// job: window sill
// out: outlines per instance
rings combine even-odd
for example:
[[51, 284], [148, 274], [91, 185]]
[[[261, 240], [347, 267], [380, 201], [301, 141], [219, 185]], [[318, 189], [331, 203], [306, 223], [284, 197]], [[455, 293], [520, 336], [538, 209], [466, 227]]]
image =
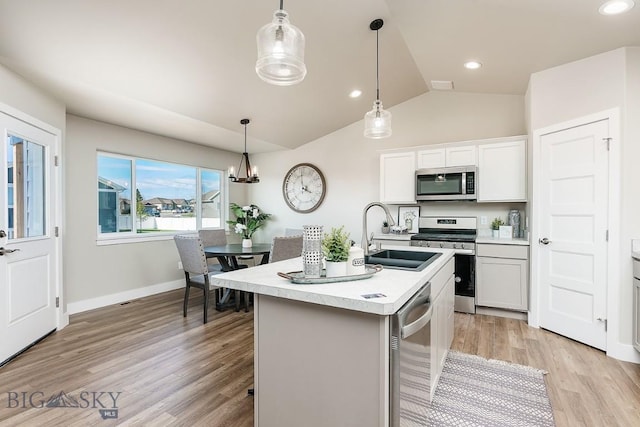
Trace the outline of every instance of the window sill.
[[149, 242], [156, 241], [160, 241], [173, 240], [174, 234], [181, 234], [196, 233], [196, 231], [186, 231], [188, 232], [155, 234], [141, 235], [111, 236], [99, 236], [96, 240], [96, 246], [103, 246], [125, 244]]

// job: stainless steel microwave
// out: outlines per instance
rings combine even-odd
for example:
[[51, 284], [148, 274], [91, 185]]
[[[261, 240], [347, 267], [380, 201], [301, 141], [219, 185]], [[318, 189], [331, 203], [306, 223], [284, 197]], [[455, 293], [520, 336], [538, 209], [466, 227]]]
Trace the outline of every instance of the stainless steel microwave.
[[477, 196], [477, 166], [462, 166], [460, 167], [451, 167], [428, 169], [420, 169], [416, 171], [416, 201], [435, 201], [458, 200], [476, 200]]

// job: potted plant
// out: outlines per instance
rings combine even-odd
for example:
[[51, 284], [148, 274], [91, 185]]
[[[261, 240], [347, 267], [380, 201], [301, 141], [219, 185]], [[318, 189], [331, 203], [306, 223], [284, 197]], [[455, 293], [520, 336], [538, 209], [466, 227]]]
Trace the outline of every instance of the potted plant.
[[381, 232], [384, 234], [388, 234], [390, 231], [390, 229], [388, 221], [384, 220], [386, 221], [383, 221]]
[[495, 238], [499, 237], [499, 227], [504, 224], [504, 222], [501, 218], [497, 217], [495, 217], [491, 224], [492, 234], [494, 238]]
[[332, 228], [330, 233], [325, 233], [322, 243], [322, 249], [326, 264], [326, 277], [330, 277], [347, 276], [347, 261], [349, 254], [350, 244], [349, 233], [345, 232], [343, 225], [339, 228]]
[[235, 203], [230, 203], [230, 210], [236, 218], [235, 220], [228, 220], [227, 223], [234, 232], [242, 235], [242, 243], [243, 247], [252, 247], [252, 242], [251, 238], [254, 232], [263, 225], [269, 219], [271, 215], [260, 211], [259, 207], [253, 204], [246, 206], [240, 206]]

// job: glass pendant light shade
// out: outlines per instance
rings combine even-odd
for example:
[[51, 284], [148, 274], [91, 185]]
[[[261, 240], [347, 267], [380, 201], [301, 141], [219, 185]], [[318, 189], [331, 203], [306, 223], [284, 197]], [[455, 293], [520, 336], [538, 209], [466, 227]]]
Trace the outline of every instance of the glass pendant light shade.
[[373, 105], [373, 109], [365, 114], [364, 118], [365, 124], [364, 137], [376, 139], [389, 137], [392, 133], [391, 124], [391, 112], [384, 110], [380, 100], [376, 100]]
[[289, 23], [288, 13], [281, 9], [274, 12], [274, 17], [272, 22], [262, 27], [257, 34], [257, 42], [258, 58], [256, 64], [256, 71], [259, 77], [267, 83], [283, 86], [297, 84], [303, 80], [307, 72], [304, 60], [305, 38], [302, 32], [296, 27]]

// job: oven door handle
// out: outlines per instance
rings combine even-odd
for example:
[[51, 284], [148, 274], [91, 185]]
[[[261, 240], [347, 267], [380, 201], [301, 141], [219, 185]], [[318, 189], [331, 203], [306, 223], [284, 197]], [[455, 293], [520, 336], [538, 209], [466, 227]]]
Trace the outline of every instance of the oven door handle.
[[401, 338], [404, 339], [408, 338], [422, 328], [431, 321], [433, 309], [432, 305], [421, 317], [409, 324], [401, 327]]

